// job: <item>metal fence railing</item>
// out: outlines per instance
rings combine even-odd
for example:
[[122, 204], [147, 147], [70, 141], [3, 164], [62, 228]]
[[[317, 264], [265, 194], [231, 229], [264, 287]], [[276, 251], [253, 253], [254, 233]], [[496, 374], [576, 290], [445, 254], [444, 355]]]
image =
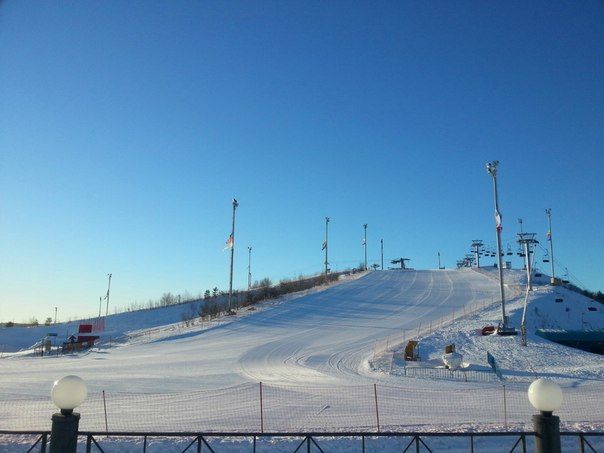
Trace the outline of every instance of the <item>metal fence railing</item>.
[[[149, 451], [208, 452], [212, 453], [241, 451], [250, 452], [301, 452], [352, 451], [369, 452], [400, 451], [404, 452], [463, 451], [471, 452], [478, 451], [523, 452], [534, 451], [535, 433], [531, 431], [487, 432], [406, 432], [390, 433], [334, 432], [316, 433], [310, 432], [272, 433], [250, 432], [246, 433], [152, 432], [81, 432], [78, 437], [78, 451], [95, 452], [125, 451], [145, 453]], [[26, 451], [46, 453], [51, 440], [49, 431], [14, 432], [0, 431], [0, 451]], [[604, 432], [591, 432], [569, 431], [560, 433], [562, 451], [597, 452], [604, 448]], [[17, 440], [10, 444], [11, 436]]]

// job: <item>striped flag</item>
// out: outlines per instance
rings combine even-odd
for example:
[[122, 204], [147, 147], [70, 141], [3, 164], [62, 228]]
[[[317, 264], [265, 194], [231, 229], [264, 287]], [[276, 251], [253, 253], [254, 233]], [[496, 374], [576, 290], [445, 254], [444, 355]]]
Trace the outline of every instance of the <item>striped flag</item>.
[[322, 245], [322, 250], [325, 250], [327, 246], [327, 241], [324, 241]]
[[497, 231], [501, 231], [502, 229], [502, 218], [500, 213], [496, 211], [495, 216], [496, 223], [496, 227]]
[[226, 242], [226, 245], [223, 250], [225, 250], [233, 248], [234, 244], [234, 239], [232, 233], [228, 238]]

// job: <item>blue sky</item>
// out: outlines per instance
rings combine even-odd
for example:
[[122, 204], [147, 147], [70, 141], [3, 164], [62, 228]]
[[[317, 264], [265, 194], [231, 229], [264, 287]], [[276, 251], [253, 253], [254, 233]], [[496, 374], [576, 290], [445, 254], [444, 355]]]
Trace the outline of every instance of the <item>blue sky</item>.
[[504, 223], [503, 243], [513, 245], [519, 216], [544, 244], [547, 226], [544, 208], [552, 207], [556, 257], [589, 289], [602, 290], [602, 144], [604, 140], [604, 5], [600, 2], [139, 2], [12, 2], [0, 6], [0, 320], [45, 319], [59, 306], [59, 319], [94, 314], [106, 289], [106, 274], [112, 271], [112, 305], [125, 306], [161, 296], [166, 291], [195, 294], [213, 286], [227, 289], [229, 257], [222, 249], [230, 231], [231, 200], [234, 195], [241, 203], [237, 213], [235, 288], [247, 286], [247, 245], [253, 246], [253, 277], [277, 279], [321, 271], [325, 215], [330, 216], [330, 257], [334, 270], [357, 265], [362, 261], [362, 223], [368, 223], [369, 262], [379, 261], [379, 239], [384, 238], [386, 259], [407, 256], [415, 268], [436, 268], [438, 250], [448, 268], [467, 252], [472, 238], [495, 244], [491, 179], [485, 171], [486, 161], [500, 159], [500, 200]]

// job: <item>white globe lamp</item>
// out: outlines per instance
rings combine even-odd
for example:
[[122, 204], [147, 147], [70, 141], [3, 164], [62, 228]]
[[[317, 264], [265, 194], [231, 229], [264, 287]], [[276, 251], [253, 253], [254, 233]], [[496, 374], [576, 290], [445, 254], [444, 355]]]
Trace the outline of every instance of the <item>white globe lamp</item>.
[[87, 396], [87, 386], [83, 379], [74, 375], [68, 375], [54, 382], [51, 392], [51, 397], [54, 404], [60, 409], [62, 414], [67, 415], [72, 413], [74, 409], [83, 403]]
[[531, 405], [542, 413], [551, 415], [555, 411], [562, 405], [563, 399], [563, 395], [560, 386], [551, 380], [540, 378], [531, 383], [528, 390], [528, 397]]

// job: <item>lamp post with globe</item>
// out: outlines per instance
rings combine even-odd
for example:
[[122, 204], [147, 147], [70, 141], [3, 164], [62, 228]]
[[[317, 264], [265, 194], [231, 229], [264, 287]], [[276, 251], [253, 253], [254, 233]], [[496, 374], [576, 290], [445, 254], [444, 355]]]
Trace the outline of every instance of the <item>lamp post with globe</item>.
[[528, 397], [531, 404], [534, 408], [540, 411], [540, 414], [533, 415], [532, 419], [535, 433], [535, 453], [561, 453], [560, 433], [559, 426], [560, 421], [559, 417], [553, 415], [553, 411], [557, 410], [561, 406], [563, 399], [562, 389], [553, 381], [546, 379], [540, 378], [531, 383], [528, 390]]
[[51, 397], [54, 404], [60, 409], [60, 413], [53, 414], [52, 421], [50, 453], [75, 453], [77, 450], [77, 439], [80, 415], [72, 411], [83, 403], [87, 396], [87, 387], [83, 379], [77, 376], [69, 375], [55, 381], [51, 393]]

